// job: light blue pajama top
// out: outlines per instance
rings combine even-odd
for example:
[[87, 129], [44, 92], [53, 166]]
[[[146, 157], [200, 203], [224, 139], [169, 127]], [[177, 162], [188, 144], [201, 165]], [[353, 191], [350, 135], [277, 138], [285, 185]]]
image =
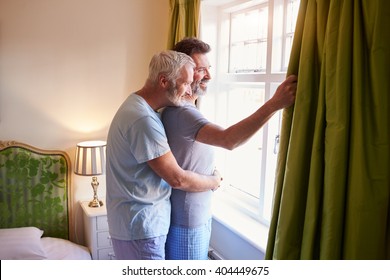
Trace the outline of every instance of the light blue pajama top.
[[106, 184], [106, 201], [109, 232], [112, 238], [123, 240], [135, 240], [155, 237], [167, 234], [169, 229], [171, 208], [169, 199], [171, 192], [171, 187], [152, 170], [146, 162], [161, 156], [170, 151], [163, 125], [160, 119], [160, 115], [153, 110], [141, 96], [132, 93], [124, 102], [118, 110], [112, 121], [109, 131], [107, 141]]

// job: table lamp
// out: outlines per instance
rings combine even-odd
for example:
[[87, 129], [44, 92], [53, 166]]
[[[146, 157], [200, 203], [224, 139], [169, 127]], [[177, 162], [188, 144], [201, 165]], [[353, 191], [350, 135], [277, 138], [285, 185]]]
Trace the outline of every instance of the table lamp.
[[91, 185], [93, 189], [93, 200], [89, 202], [89, 207], [101, 207], [104, 203], [98, 199], [97, 190], [99, 183], [97, 179], [96, 175], [102, 175], [105, 171], [105, 159], [106, 141], [85, 141], [77, 144], [76, 150], [75, 163], [75, 169], [74, 173], [78, 175], [85, 176], [92, 176], [92, 180]]

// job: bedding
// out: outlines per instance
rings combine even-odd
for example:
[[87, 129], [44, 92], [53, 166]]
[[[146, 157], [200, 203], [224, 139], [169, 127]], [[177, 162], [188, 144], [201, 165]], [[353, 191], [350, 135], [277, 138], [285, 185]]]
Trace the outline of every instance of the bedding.
[[26, 260], [45, 259], [47, 258], [41, 243], [41, 236], [43, 235], [43, 231], [37, 228], [33, 227], [21, 227], [23, 228], [0, 229], [0, 259], [3, 260], [9, 259], [13, 260], [18, 259]]
[[64, 152], [56, 150], [44, 150], [26, 144], [13, 141], [0, 141], [0, 259], [25, 259], [29, 260], [42, 259], [91, 259], [90, 253], [86, 247], [74, 243], [72, 234], [74, 226], [72, 216], [71, 168], [69, 156]]
[[80, 260], [91, 260], [91, 255], [87, 247], [77, 244], [65, 239], [52, 237], [42, 237], [44, 231], [34, 227], [20, 227], [22, 228], [0, 229], [0, 259], [3, 260]]
[[43, 231], [35, 227], [20, 227], [22, 228], [0, 229], [0, 260], [42, 260], [46, 259], [53, 260], [90, 260], [91, 256], [87, 247], [73, 243], [71, 241], [59, 238], [47, 237], [42, 237]]
[[91, 260], [91, 255], [89, 250], [86, 246], [79, 245], [68, 240], [58, 238], [46, 237], [42, 237], [41, 240], [41, 244], [44, 252], [47, 259], [54, 260]]

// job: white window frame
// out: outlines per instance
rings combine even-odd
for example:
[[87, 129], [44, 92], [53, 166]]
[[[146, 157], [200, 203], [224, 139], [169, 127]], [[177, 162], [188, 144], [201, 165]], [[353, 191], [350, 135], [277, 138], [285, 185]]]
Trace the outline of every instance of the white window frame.
[[[285, 62], [286, 44], [286, 38], [291, 35], [286, 32], [286, 20], [280, 21], [286, 11], [286, 5], [290, 0], [208, 0], [202, 0], [201, 38], [212, 46], [212, 51], [208, 56], [213, 67], [212, 80], [208, 95], [201, 100], [200, 108], [209, 119], [225, 127], [229, 125], [219, 117], [219, 113], [222, 98], [219, 93], [226, 83], [244, 84], [263, 83], [265, 91], [265, 101], [271, 97], [279, 84], [285, 79], [287, 67]], [[257, 6], [265, 5], [268, 1], [268, 14], [267, 59], [265, 72], [241, 73], [229, 73], [229, 49], [230, 41], [228, 36], [229, 32], [230, 13], [235, 13], [239, 10], [247, 10]], [[242, 217], [257, 221], [261, 227], [269, 227], [270, 219], [264, 215], [266, 185], [266, 172], [267, 152], [262, 152], [261, 176], [260, 191], [260, 199], [255, 199], [242, 193], [237, 192], [225, 185], [215, 193], [215, 199], [213, 203], [220, 219], [232, 220], [228, 217], [220, 217], [230, 215], [226, 209], [230, 208]], [[262, 128], [263, 142], [262, 151], [268, 151], [274, 149], [275, 136], [269, 133], [270, 128], [268, 123]], [[280, 127], [281, 111], [274, 115], [270, 122], [277, 122], [276, 126]], [[272, 210], [269, 204], [273, 197], [268, 193], [267, 199], [268, 211]], [[242, 229], [242, 221], [238, 221], [237, 225], [230, 226]], [[274, 30], [278, 29], [278, 37], [274, 34]], [[272, 144], [272, 149], [267, 148]], [[229, 153], [228, 150], [221, 153]], [[246, 162], [241, 162], [241, 166]], [[266, 244], [261, 244], [263, 248]], [[272, 128], [275, 129], [275, 123]], [[228, 185], [229, 181], [224, 183]], [[253, 242], [258, 242], [258, 239]]]

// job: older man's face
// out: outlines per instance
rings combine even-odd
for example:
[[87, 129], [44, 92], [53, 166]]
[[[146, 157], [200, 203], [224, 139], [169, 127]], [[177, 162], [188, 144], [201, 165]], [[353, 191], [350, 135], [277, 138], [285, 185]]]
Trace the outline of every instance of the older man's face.
[[183, 106], [187, 101], [186, 97], [192, 95], [192, 85], [194, 73], [193, 65], [188, 63], [180, 69], [180, 74], [176, 81], [171, 81], [167, 90], [167, 96], [169, 100], [173, 106]]

